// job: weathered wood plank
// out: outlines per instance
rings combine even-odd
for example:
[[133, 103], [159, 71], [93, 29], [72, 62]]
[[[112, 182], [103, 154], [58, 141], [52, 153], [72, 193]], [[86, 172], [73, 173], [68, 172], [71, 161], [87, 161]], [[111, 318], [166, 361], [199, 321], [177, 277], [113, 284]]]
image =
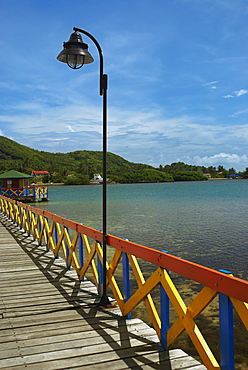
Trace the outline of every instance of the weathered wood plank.
[[[53, 255], [42, 246], [38, 247], [32, 239], [0, 216], [0, 220], [7, 226], [8, 230], [0, 224], [0, 251], [2, 258], [0, 269], [1, 276], [0, 285], [0, 369], [24, 369], [41, 370], [75, 368], [106, 369], [106, 365], [111, 369], [190, 369], [201, 370], [206, 368], [180, 350], [163, 351], [154, 330], [139, 319], [126, 320], [119, 315], [118, 309], [102, 310], [95, 304], [98, 299], [96, 289], [88, 280], [80, 283], [77, 278], [75, 271], [68, 271], [60, 259], [54, 259]], [[14, 234], [15, 238], [10, 234], [9, 230]]]

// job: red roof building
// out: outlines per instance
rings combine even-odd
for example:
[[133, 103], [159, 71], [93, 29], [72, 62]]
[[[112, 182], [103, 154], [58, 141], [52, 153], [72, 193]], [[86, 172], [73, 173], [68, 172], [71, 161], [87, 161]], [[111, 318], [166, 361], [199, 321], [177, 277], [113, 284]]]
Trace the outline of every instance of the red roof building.
[[40, 176], [49, 175], [49, 172], [47, 171], [32, 171], [31, 175], [34, 177]]

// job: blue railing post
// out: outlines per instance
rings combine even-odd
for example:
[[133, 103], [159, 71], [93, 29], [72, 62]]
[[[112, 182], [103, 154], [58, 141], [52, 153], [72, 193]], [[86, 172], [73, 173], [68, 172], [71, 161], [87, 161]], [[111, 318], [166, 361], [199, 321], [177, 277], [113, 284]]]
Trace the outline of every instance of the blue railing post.
[[[97, 262], [98, 278], [98, 295], [101, 296], [102, 294], [103, 277], [103, 267], [101, 262], [99, 256], [97, 256]], [[100, 244], [102, 244], [101, 242]]]
[[[16, 224], [17, 227], [17, 212], [15, 212], [14, 219], [13, 220], [13, 224]], [[16, 202], [15, 200], [15, 204], [16, 206]]]
[[[48, 251], [49, 236], [49, 235], [46, 229], [45, 228], [45, 232], [46, 238], [45, 237], [46, 243], [46, 250]], [[47, 222], [47, 219], [48, 218], [44, 217], [44, 223], [46, 219]]]
[[[222, 370], [234, 370], [235, 366], [234, 361], [234, 331], [233, 310], [233, 306], [231, 301], [229, 297], [223, 293], [219, 293], [219, 311], [220, 333], [220, 362]], [[231, 274], [231, 272], [224, 270], [219, 270], [219, 271], [227, 274]]]
[[[83, 267], [84, 263], [84, 248], [83, 239], [81, 234], [79, 234], [79, 256], [80, 270]], [[84, 281], [84, 277], [80, 280], [83, 281]]]
[[[30, 214], [28, 211], [28, 223], [30, 227], [31, 218], [30, 220]], [[29, 237], [30, 235], [30, 228], [28, 233], [27, 233]]]
[[[97, 256], [97, 262], [98, 278], [98, 295], [101, 296], [102, 296], [103, 280], [103, 266], [100, 259], [98, 255]], [[102, 242], [97, 241], [97, 243], [99, 243], [102, 249]], [[100, 229], [97, 230], [101, 231]]]
[[[40, 238], [41, 230], [41, 223], [39, 215], [38, 218], [38, 224], [39, 236]], [[42, 245], [42, 240], [40, 240], [39, 245]]]
[[[56, 247], [58, 243], [58, 230], [55, 222], [54, 231], [55, 239]], [[56, 259], [60, 258], [57, 256], [59, 255], [55, 256]]]
[[[22, 220], [23, 214], [22, 207], [19, 206], [19, 208], [18, 206], [19, 210], [20, 220]], [[19, 228], [21, 231], [22, 227], [22, 223], [20, 223]]]
[[[66, 255], [66, 266], [69, 271], [70, 269], [70, 265], [69, 267], [68, 262], [70, 251], [66, 240], [63, 242], [65, 243]], [[68, 227], [65, 227], [65, 228], [68, 233]]]
[[[160, 330], [161, 336], [160, 341], [163, 348], [167, 350], [167, 331], [169, 330], [170, 326], [170, 310], [169, 312], [170, 304], [170, 300], [161, 283], [160, 284], [160, 310], [161, 328], [161, 332]], [[169, 253], [167, 251], [163, 250], [161, 251], [167, 253]]]
[[[129, 262], [127, 254], [124, 252], [122, 252], [122, 262], [123, 280], [124, 299], [124, 303], [125, 302], [129, 299], [131, 295], [130, 288], [130, 275]], [[126, 319], [131, 319], [131, 313], [130, 313], [126, 316], [128, 318]]]

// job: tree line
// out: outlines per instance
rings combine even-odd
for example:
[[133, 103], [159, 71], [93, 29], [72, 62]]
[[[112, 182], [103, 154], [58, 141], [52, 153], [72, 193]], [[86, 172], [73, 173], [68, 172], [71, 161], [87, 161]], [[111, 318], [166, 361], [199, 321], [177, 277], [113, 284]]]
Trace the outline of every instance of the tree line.
[[[77, 151], [66, 153], [52, 153], [35, 150], [19, 144], [14, 141], [0, 135], [0, 174], [10, 170], [16, 170], [23, 173], [30, 174], [33, 170], [37, 171], [41, 170], [48, 171], [50, 175], [34, 180], [37, 181], [70, 184], [89, 184], [95, 173], [102, 174], [102, 152], [98, 151]], [[111, 182], [122, 183], [162, 182], [177, 181], [199, 181], [209, 179], [204, 174], [209, 173], [213, 177], [227, 177], [231, 174], [237, 174], [234, 168], [227, 170], [222, 166], [214, 167], [195, 166], [186, 164], [182, 162], [174, 163], [156, 168], [149, 165], [138, 163], [132, 163], [117, 155], [112, 153], [107, 153], [107, 157], [108, 169], [107, 176]], [[248, 167], [244, 172], [240, 173], [243, 178], [248, 178]]]
[[203, 174], [210, 174], [212, 179], [213, 178], [227, 178], [232, 175], [239, 175], [243, 178], [248, 178], [248, 167], [243, 171], [241, 171], [237, 172], [233, 167], [228, 169], [224, 168], [222, 165], [205, 167], [205, 166], [188, 165], [183, 162], [178, 162], [176, 163], [172, 163], [171, 165], [159, 166], [159, 170], [163, 172], [170, 173], [189, 171], [197, 172]]

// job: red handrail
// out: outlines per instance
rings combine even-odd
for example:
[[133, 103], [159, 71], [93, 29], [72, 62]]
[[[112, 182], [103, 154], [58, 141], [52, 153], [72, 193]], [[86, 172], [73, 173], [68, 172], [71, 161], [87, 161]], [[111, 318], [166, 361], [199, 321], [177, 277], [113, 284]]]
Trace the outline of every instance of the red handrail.
[[[244, 302], [248, 302], [248, 281], [243, 280], [212, 269], [157, 250], [122, 239], [109, 234], [107, 236], [107, 244], [112, 247], [137, 257], [158, 266], [176, 273], [184, 277], [209, 287], [217, 291]], [[86, 234], [86, 235], [102, 243], [102, 232], [73, 221], [64, 218], [47, 211], [6, 198], [9, 201], [37, 214], [37, 215], [41, 215], [51, 220], [80, 233]]]

